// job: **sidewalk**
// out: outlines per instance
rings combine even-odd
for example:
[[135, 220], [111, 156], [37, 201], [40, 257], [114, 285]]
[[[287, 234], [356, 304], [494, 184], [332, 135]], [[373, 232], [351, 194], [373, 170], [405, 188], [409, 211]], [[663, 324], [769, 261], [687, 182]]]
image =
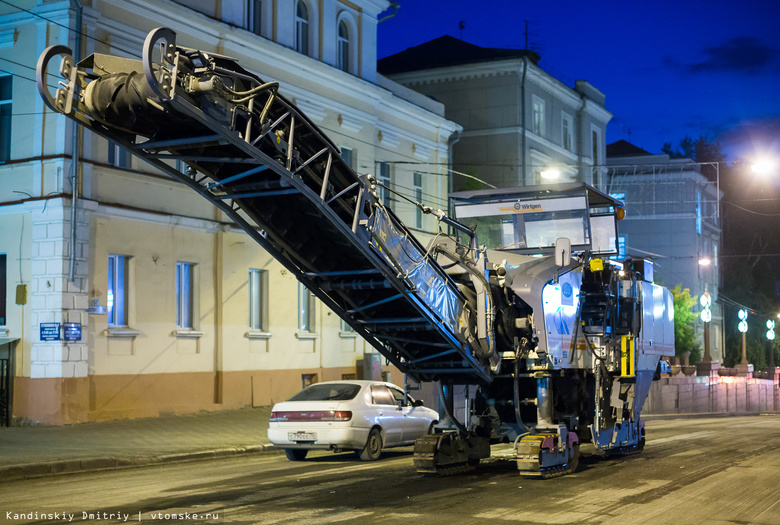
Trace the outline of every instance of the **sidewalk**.
[[184, 415], [59, 426], [0, 427], [0, 481], [60, 473], [152, 464], [163, 462], [251, 453], [260, 453], [273, 450], [266, 436], [271, 407], [261, 407]]

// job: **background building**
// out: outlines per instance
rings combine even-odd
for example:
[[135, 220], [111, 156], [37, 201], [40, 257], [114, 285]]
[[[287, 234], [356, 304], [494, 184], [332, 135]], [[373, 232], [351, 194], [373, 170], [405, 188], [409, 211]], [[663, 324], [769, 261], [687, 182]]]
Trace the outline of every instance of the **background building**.
[[[146, 32], [163, 24], [177, 32], [177, 44], [232, 56], [265, 79], [280, 81], [280, 90], [330, 136], [358, 172], [373, 172], [393, 189], [438, 208], [446, 205], [448, 140], [461, 127], [445, 118], [443, 105], [376, 74], [376, 25], [391, 3], [383, 0], [208, 0], [196, 1], [148, 0], [14, 1], [19, 8], [0, 4], [0, 97], [2, 144], [0, 154], [0, 358], [7, 358], [13, 416], [36, 421], [64, 423], [269, 404], [287, 397], [309, 382], [363, 375], [363, 362], [379, 374], [380, 357], [296, 282], [287, 271], [201, 197], [115, 146], [46, 109], [34, 85], [36, 59], [48, 45], [65, 44], [86, 56], [94, 51], [138, 59]], [[436, 220], [386, 193], [385, 197], [402, 219], [424, 237], [436, 229]], [[81, 330], [80, 339], [63, 341], [65, 322]], [[400, 373], [383, 367], [399, 383]]]
[[552, 181], [543, 179], [542, 173], [555, 168], [559, 174], [557, 180], [561, 182], [583, 181], [601, 188], [604, 174], [606, 125], [613, 115], [605, 109], [605, 95], [586, 81], [577, 81], [574, 89], [569, 88], [539, 67], [539, 54], [529, 50], [483, 48], [449, 36], [444, 36], [379, 60], [379, 71], [404, 85], [445, 104], [446, 116], [464, 127], [453, 149], [453, 163], [455, 170], [468, 176], [453, 176], [454, 190], [485, 189], [486, 185], [467, 177], [472, 176], [499, 188], [534, 185]]
[[[653, 154], [622, 140], [607, 146], [607, 164], [609, 168], [605, 188], [612, 196], [625, 201], [627, 213], [619, 225], [621, 256], [651, 259], [654, 264], [655, 282], [670, 289], [679, 284], [690, 290], [691, 296], [701, 297], [706, 290], [710, 295], [712, 304], [712, 319], [710, 325], [710, 352], [713, 360], [723, 362], [724, 339], [722, 306], [718, 301], [721, 284], [719, 257], [722, 245], [722, 231], [719, 206], [721, 194], [717, 185], [717, 177], [711, 179], [702, 174], [702, 168], [715, 170], [715, 166], [703, 166], [688, 159], [671, 159], [667, 154]], [[695, 326], [702, 350], [704, 323], [699, 319]]]

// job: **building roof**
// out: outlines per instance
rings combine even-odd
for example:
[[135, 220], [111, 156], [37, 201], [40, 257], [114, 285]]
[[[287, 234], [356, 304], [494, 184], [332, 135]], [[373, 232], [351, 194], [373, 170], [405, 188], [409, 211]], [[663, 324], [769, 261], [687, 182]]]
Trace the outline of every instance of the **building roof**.
[[606, 145], [606, 153], [607, 157], [619, 157], [642, 156], [654, 155], [653, 154], [624, 140], [620, 140]]
[[541, 185], [525, 186], [513, 188], [494, 188], [450, 193], [449, 196], [457, 202], [468, 201], [477, 202], [497, 200], [530, 199], [551, 198], [563, 196], [582, 195], [587, 195], [589, 206], [621, 206], [622, 202], [612, 197], [595, 187], [583, 182], [569, 182]]
[[445, 35], [395, 54], [381, 59], [377, 62], [377, 70], [384, 75], [390, 75], [399, 73], [482, 62], [527, 57], [536, 65], [541, 57], [535, 52], [530, 50], [520, 49], [486, 48], [465, 42], [449, 35]]

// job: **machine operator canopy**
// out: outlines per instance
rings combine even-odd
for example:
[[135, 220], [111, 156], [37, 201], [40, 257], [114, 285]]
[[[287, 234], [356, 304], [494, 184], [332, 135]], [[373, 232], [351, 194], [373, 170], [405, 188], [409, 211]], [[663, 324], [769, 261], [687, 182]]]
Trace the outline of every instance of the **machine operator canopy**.
[[454, 199], [455, 213], [458, 220], [476, 230], [479, 243], [490, 249], [510, 251], [525, 254], [544, 254], [552, 252], [558, 238], [567, 238], [571, 241], [572, 251], [606, 255], [618, 254], [617, 239], [617, 218], [622, 202], [611, 197], [584, 183], [570, 183], [551, 186], [533, 186], [520, 188], [496, 189], [454, 193], [450, 195]]

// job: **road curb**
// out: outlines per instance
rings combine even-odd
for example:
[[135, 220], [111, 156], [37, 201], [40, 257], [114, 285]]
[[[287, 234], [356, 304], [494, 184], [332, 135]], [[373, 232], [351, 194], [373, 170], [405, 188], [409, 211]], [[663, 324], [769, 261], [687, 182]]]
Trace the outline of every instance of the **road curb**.
[[13, 480], [35, 478], [54, 475], [145, 466], [158, 464], [212, 459], [251, 454], [278, 453], [282, 451], [269, 444], [237, 447], [147, 456], [105, 457], [50, 461], [18, 465], [0, 466], [0, 479], [7, 480]]

